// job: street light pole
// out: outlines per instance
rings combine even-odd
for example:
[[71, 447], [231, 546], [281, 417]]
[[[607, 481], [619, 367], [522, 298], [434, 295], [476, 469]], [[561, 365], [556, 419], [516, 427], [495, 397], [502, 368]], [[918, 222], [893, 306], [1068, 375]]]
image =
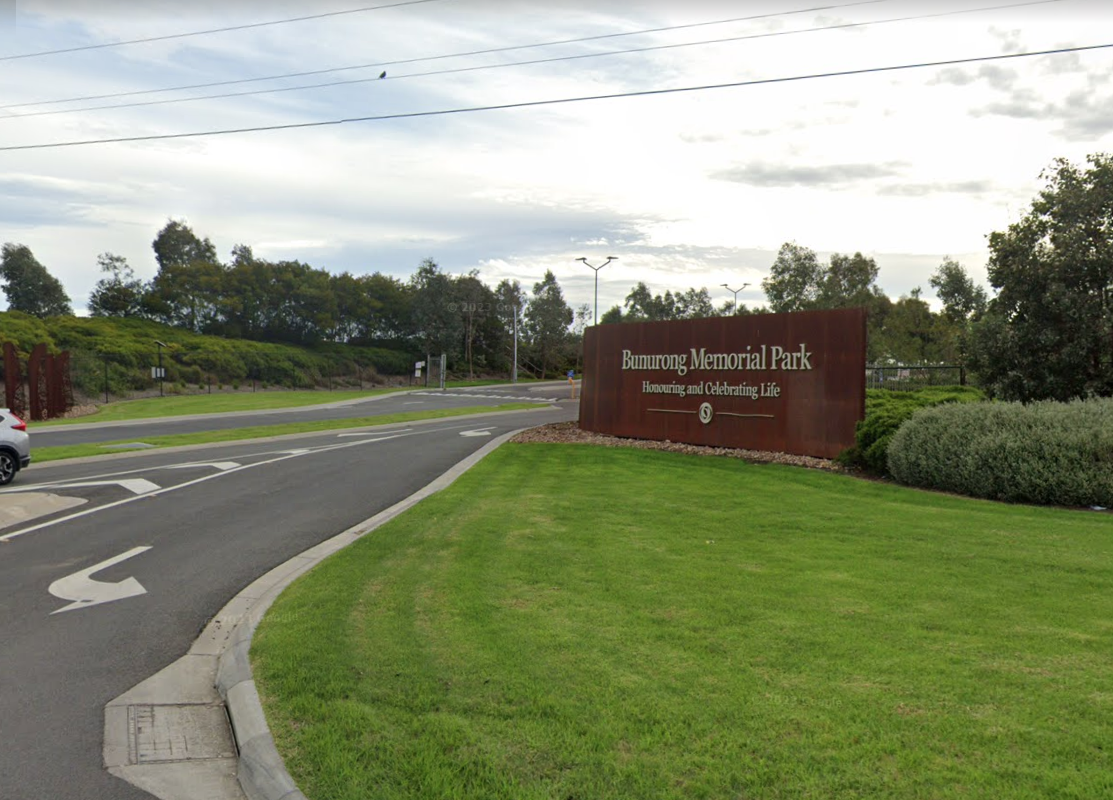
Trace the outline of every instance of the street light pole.
[[164, 374], [162, 356], [162, 348], [169, 346], [162, 342], [157, 340], [155, 342], [158, 348], [158, 369], [160, 385], [160, 397], [164, 396], [164, 388], [163, 384], [164, 378]]
[[512, 378], [512, 383], [518, 383], [518, 322], [519, 308], [516, 298], [512, 309], [514, 315], [513, 324], [513, 355]]
[[598, 266], [594, 266], [587, 262], [586, 257], [581, 257], [576, 259], [595, 271], [595, 288], [594, 301], [593, 324], [598, 324], [599, 320], [598, 315], [598, 273], [601, 269], [612, 261], [618, 258], [613, 256], [608, 256], [604, 262]]
[[731, 288], [727, 283], [721, 284], [723, 287], [733, 292], [734, 298], [733, 314], [737, 314], [738, 303], [737, 302], [737, 296], [740, 292], [751, 284], [747, 282], [742, 284], [741, 288], [735, 289]]

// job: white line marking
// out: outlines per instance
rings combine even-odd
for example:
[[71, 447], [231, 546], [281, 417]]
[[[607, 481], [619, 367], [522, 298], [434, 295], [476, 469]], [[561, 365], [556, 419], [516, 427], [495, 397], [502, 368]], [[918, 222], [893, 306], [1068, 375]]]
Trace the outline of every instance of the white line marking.
[[[236, 472], [282, 461], [309, 453], [327, 451], [395, 438], [395, 436], [389, 436], [382, 439], [370, 440], [361, 440], [347, 443], [327, 445], [311, 450], [280, 451], [276, 458], [244, 465], [221, 472], [214, 473], [169, 487], [161, 488], [143, 495], [143, 497], [152, 497], [198, 484]], [[139, 497], [130, 497], [58, 518], [10, 533], [0, 537], [0, 542], [9, 542], [13, 539], [48, 527], [135, 501]], [[417, 434], [398, 434], [400, 436]]]
[[[383, 437], [382, 436], [382, 431], [378, 432], [371, 430], [356, 432], [350, 432], [337, 434], [337, 438], [350, 437], [360, 437], [375, 436], [383, 438], [376, 439], [373, 441], [380, 441], [386, 438], [395, 438], [392, 436]], [[413, 429], [401, 429], [401, 430], [393, 432], [398, 434], [408, 432], [409, 432]]]
[[61, 599], [75, 601], [70, 604], [51, 613], [55, 614], [144, 594], [148, 591], [133, 577], [114, 583], [95, 581], [90, 577], [95, 573], [151, 549], [151, 546], [140, 546], [88, 568], [54, 581], [48, 588], [49, 593]]
[[239, 462], [229, 461], [221, 462], [198, 462], [170, 465], [162, 468], [167, 469], [183, 469], [209, 466], [221, 471], [226, 471], [240, 466]]

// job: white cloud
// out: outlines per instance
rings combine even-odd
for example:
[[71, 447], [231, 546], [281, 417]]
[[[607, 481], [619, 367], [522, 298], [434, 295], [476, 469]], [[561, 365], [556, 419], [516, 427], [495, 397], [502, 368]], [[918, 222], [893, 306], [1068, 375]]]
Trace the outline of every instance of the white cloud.
[[[185, 217], [225, 255], [239, 242], [268, 257], [295, 258], [336, 272], [381, 270], [406, 277], [425, 256], [458, 273], [476, 267], [491, 285], [508, 276], [529, 285], [553, 268], [573, 304], [592, 301], [594, 276], [574, 258], [619, 255], [600, 275], [600, 306], [618, 303], [640, 279], [658, 291], [750, 281], [744, 302], [761, 302], [758, 286], [781, 243], [793, 239], [822, 253], [862, 251], [878, 258], [882, 286], [894, 297], [922, 285], [945, 254], [959, 256], [975, 275], [984, 275], [985, 237], [1021, 212], [1040, 187], [1038, 173], [1056, 157], [1079, 159], [1110, 146], [1109, 50], [1091, 53], [546, 106], [258, 133], [49, 150], [0, 152], [0, 222], [3, 240], [27, 243], [80, 304], [96, 279], [95, 256], [106, 249], [126, 256], [144, 278], [154, 274], [150, 242], [167, 219]], [[496, 54], [389, 65], [388, 79], [325, 89], [63, 115], [0, 119], [0, 145], [288, 124], [726, 83], [1113, 41], [1113, 14], [1067, 3], [839, 30], [790, 33], [827, 24], [939, 13], [940, 5], [894, 2]], [[780, 3], [551, 3], [448, 0], [379, 12], [10, 62], [3, 105], [381, 62], [400, 62], [452, 53], [785, 11]], [[20, 0], [16, 33], [0, 25], [0, 54], [56, 49], [308, 14], [303, 3], [259, 1], [121, 4], [75, 0]], [[414, 73], [770, 32], [787, 35], [642, 53], [416, 77]], [[354, 79], [377, 70], [306, 78], [304, 82]]]

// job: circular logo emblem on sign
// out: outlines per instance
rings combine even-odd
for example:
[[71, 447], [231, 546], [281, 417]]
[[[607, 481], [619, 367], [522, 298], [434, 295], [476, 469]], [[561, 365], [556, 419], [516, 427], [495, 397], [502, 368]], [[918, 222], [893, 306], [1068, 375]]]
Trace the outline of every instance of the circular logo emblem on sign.
[[712, 407], [709, 403], [706, 402], [701, 404], [698, 411], [700, 420], [704, 424], [710, 423], [714, 414]]

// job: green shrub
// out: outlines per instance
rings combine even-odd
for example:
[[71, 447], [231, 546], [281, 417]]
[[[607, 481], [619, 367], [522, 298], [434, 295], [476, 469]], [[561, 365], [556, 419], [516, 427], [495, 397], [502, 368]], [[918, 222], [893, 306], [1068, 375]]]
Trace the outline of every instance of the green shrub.
[[57, 317], [41, 320], [20, 312], [0, 312], [0, 342], [13, 341], [24, 358], [34, 345], [44, 341], [50, 352], [70, 351], [72, 384], [78, 392], [93, 396], [104, 393], [106, 359], [109, 367], [109, 389], [113, 394], [149, 389], [158, 383], [151, 378], [150, 367], [157, 365], [160, 349], [154, 342], [163, 341], [162, 360], [168, 382], [204, 383], [206, 375], [226, 386], [232, 383], [242, 384], [254, 379], [267, 385], [309, 389], [326, 384], [330, 375], [335, 383], [348, 378], [354, 383], [358, 364], [365, 377], [376, 374], [409, 375], [415, 356], [404, 350], [326, 342], [312, 347], [208, 336], [142, 319], [93, 317]]
[[902, 483], [993, 500], [1067, 506], [1113, 506], [1113, 398], [1062, 403], [1049, 401], [1024, 405], [1017, 403], [959, 405], [921, 410], [900, 429], [889, 446], [888, 466], [893, 476]]
[[951, 403], [966, 403], [984, 401], [985, 395], [980, 391], [970, 387], [949, 386], [927, 388], [915, 391], [867, 390], [865, 418], [856, 426], [856, 445], [839, 457], [844, 463], [864, 468], [878, 475], [886, 474], [887, 469], [887, 452], [891, 439], [904, 422], [922, 408]]

